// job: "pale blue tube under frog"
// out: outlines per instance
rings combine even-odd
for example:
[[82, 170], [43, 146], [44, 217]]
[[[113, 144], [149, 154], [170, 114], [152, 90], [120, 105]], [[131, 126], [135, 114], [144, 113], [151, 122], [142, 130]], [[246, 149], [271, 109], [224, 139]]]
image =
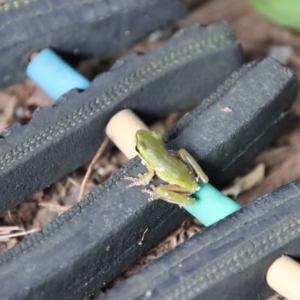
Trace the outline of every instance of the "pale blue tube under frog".
[[205, 226], [209, 226], [215, 223], [240, 209], [241, 207], [239, 204], [223, 194], [215, 188], [209, 183], [200, 183], [200, 189], [192, 196], [195, 197], [195, 201], [193, 205], [185, 205], [184, 208], [191, 214], [196, 218], [202, 222]]

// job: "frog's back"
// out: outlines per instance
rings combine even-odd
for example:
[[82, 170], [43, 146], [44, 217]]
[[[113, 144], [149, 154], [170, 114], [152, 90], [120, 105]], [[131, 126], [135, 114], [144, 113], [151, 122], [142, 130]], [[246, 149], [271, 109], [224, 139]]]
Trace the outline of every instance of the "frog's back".
[[149, 168], [154, 170], [157, 176], [168, 183], [178, 185], [184, 187], [192, 191], [197, 189], [198, 185], [195, 174], [191, 168], [187, 166], [184, 162], [179, 159], [171, 154], [167, 149], [163, 140], [162, 136], [159, 132], [142, 129], [136, 133], [135, 142], [136, 147], [142, 159], [147, 165]]
[[192, 169], [183, 162], [183, 161], [169, 153], [166, 149], [167, 153], [164, 155], [156, 158], [157, 165], [154, 168], [157, 176], [163, 180], [169, 183], [187, 187], [193, 189], [197, 188], [198, 184], [194, 173]]

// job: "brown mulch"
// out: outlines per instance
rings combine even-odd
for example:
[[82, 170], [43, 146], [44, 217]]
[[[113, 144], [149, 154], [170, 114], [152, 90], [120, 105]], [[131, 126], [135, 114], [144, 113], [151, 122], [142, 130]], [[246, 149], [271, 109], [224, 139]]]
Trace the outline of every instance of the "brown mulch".
[[[191, 12], [188, 18], [178, 24], [179, 28], [198, 22], [206, 24], [227, 20], [235, 29], [236, 35], [241, 42], [246, 60], [266, 56], [273, 45], [288, 45], [292, 47], [292, 52], [286, 62], [300, 78], [300, 36], [286, 29], [277, 26], [269, 22], [252, 10], [244, 0], [217, 0], [211, 1], [187, 0], [191, 8]], [[35, 194], [24, 202], [0, 217], [0, 253], [12, 247], [28, 234], [29, 230], [39, 229], [54, 218], [65, 211], [76, 203], [82, 181], [88, 166], [88, 164], [78, 169], [68, 176], [55, 183], [48, 188]], [[300, 178], [300, 96], [293, 106], [292, 113], [293, 117], [289, 124], [268, 149], [259, 155], [252, 165], [263, 163], [266, 167], [266, 175], [258, 184], [240, 194], [236, 200], [244, 205], [287, 182]], [[0, 131], [13, 122], [18, 121], [22, 123], [29, 121], [35, 108], [43, 106], [51, 106], [55, 102], [29, 80], [23, 83], [15, 85], [0, 91]], [[144, 265], [159, 257], [194, 234], [202, 230], [203, 226], [195, 219], [190, 218], [141, 259], [137, 264], [125, 272], [103, 290], [104, 292], [125, 278], [131, 275]], [[126, 158], [117, 150], [113, 149], [102, 156], [95, 165], [85, 191], [86, 194], [105, 180], [126, 162]], [[92, 78], [94, 74], [107, 70], [114, 60], [99, 63], [93, 59], [81, 64], [80, 69], [87, 77]], [[182, 114], [178, 113], [170, 116], [153, 126], [163, 132], [175, 124]], [[159, 46], [165, 42], [166, 38], [153, 42], [146, 42], [135, 45], [133, 49], [143, 51]], [[21, 233], [22, 236], [4, 238], [11, 234]], [[272, 300], [283, 298], [275, 295]]]

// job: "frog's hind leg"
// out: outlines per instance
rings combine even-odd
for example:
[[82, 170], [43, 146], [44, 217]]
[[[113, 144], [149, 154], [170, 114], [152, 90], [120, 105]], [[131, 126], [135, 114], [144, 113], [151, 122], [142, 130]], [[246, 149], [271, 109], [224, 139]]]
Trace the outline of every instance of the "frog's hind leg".
[[202, 169], [198, 163], [192, 156], [190, 153], [189, 153], [184, 149], [180, 149], [178, 152], [179, 158], [193, 169], [194, 171], [201, 180], [203, 183], [207, 183], [209, 180], [207, 176]]
[[142, 190], [150, 195], [149, 201], [152, 201], [157, 199], [161, 199], [173, 204], [176, 204], [180, 206], [186, 205], [190, 205], [194, 204], [195, 200], [195, 199], [189, 196], [189, 191], [183, 187], [178, 186], [169, 184], [170, 185], [163, 185], [156, 187], [152, 185], [149, 187], [151, 187], [153, 191], [146, 189]]

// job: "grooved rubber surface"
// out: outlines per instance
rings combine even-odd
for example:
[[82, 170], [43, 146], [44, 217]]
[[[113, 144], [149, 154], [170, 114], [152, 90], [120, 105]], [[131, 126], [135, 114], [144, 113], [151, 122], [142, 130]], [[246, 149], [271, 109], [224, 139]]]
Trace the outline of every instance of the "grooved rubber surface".
[[104, 137], [106, 124], [115, 113], [124, 108], [131, 108], [140, 116], [151, 118], [156, 118], [164, 116], [171, 112], [193, 105], [208, 95], [230, 74], [241, 65], [241, 56], [239, 44], [234, 38], [231, 28], [225, 24], [218, 24], [207, 27], [196, 25], [178, 32], [166, 46], [151, 51], [144, 55], [132, 53], [120, 59], [109, 72], [102, 74], [93, 81], [89, 89], [81, 93], [74, 90], [61, 97], [52, 108], [37, 108], [31, 121], [25, 125], [14, 124], [2, 132], [2, 139], [0, 139], [0, 192], [1, 196], [0, 213], [12, 207], [31, 194], [49, 185], [63, 176], [92, 159]]
[[[120, 299], [199, 299], [203, 300], [220, 299], [224, 300], [241, 299], [263, 299], [272, 292], [265, 282], [265, 272], [272, 261], [281, 254], [285, 253], [300, 256], [299, 212], [300, 182], [287, 185], [265, 196], [259, 201], [253, 203], [206, 229], [167, 254], [124, 282], [101, 299], [105, 300]], [[297, 83], [291, 72], [271, 59], [267, 59], [258, 64], [245, 66], [231, 77], [205, 104], [192, 112], [190, 116], [183, 119], [169, 134], [169, 138], [176, 139], [169, 144], [172, 150], [177, 145], [186, 149], [197, 158], [204, 170], [215, 183], [219, 185], [231, 178], [240, 167], [253, 159], [263, 146], [274, 138], [283, 119], [297, 92]], [[231, 107], [233, 113], [220, 113], [221, 107]], [[198, 113], [206, 108], [205, 114]], [[212, 100], [221, 97], [218, 102]]]
[[240, 299], [264, 299], [274, 293], [265, 281], [266, 272], [273, 261], [281, 255], [285, 254], [300, 259], [300, 235], [299, 231], [300, 221], [300, 182], [299, 180], [280, 187], [211, 227], [196, 235], [186, 242], [148, 266], [140, 272], [127, 280], [106, 296], [100, 300], [125, 299], [157, 299], [161, 300], [198, 299], [204, 300], [219, 299], [225, 300]]
[[156, 29], [172, 24], [185, 17], [187, 12], [184, 3], [180, 0], [74, 0], [70, 1], [62, 0], [10, 0], [0, 4], [0, 88], [25, 79], [25, 69], [29, 55], [35, 51], [49, 47], [55, 48], [63, 52], [71, 53], [78, 57], [89, 57], [106, 58], [126, 50], [130, 45], [144, 37]]
[[[42, 230], [0, 256], [0, 268], [1, 296], [3, 300], [22, 299], [82, 299], [99, 289], [130, 265], [180, 223], [185, 215], [184, 211], [176, 206], [161, 201], [147, 202], [148, 195], [141, 192], [141, 187], [125, 188], [128, 183], [123, 177], [134, 176], [146, 170], [137, 157], [128, 163], [79, 203], [67, 212], [54, 220]], [[224, 182], [223, 176], [229, 181], [252, 160], [253, 155], [262, 150], [277, 133], [288, 113], [288, 109], [297, 93], [298, 84], [292, 72], [271, 59], [267, 59], [258, 64], [254, 63], [243, 67], [231, 76], [199, 107], [182, 119], [167, 136], [167, 144], [170, 149], [186, 148], [204, 168], [214, 182]], [[222, 245], [223, 232], [238, 230], [237, 225], [225, 222], [210, 227], [208, 241], [218, 239]], [[217, 259], [217, 251], [209, 251], [205, 262], [210, 263]], [[131, 293], [137, 293], [149, 282], [142, 279], [140, 284], [135, 286]], [[132, 299], [125, 288], [115, 299]], [[148, 229], [143, 245], [137, 245], [147, 227]], [[222, 113], [220, 109], [227, 106], [233, 109], [232, 113]], [[218, 281], [213, 272], [209, 284]], [[229, 247], [235, 240], [228, 240], [224, 247]], [[238, 217], [234, 215], [228, 219], [235, 221]], [[254, 214], [250, 211], [246, 220]], [[244, 258], [251, 263], [246, 254]], [[196, 265], [194, 260], [191, 265]]]

